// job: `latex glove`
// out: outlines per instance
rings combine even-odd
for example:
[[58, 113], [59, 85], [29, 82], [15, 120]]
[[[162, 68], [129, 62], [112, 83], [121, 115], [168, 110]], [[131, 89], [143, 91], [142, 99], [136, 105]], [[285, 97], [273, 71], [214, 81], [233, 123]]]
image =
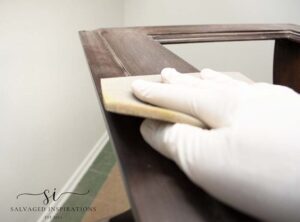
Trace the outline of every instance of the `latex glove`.
[[286, 87], [262, 83], [249, 84], [235, 80], [220, 73], [207, 69], [201, 71], [201, 78], [180, 74], [171, 68], [162, 70], [162, 78], [165, 83], [155, 83], [138, 80], [133, 83], [132, 88], [135, 95], [140, 99], [149, 103], [190, 114], [206, 122], [212, 129], [203, 129], [184, 124], [173, 124], [151, 120], [145, 120], [141, 126], [141, 133], [145, 140], [157, 151], [176, 162], [192, 181], [200, 186], [209, 193], [222, 201], [249, 214], [268, 221], [300, 221], [300, 97], [296, 92]]

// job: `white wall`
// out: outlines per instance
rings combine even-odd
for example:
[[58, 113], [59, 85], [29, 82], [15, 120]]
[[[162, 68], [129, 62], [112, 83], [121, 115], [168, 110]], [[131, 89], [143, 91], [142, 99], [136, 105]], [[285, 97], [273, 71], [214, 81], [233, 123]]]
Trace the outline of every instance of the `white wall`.
[[40, 0], [0, 0], [0, 182], [0, 209], [1, 221], [35, 221], [41, 213], [13, 213], [9, 211], [11, 206], [32, 206], [41, 205], [40, 198], [22, 198], [16, 201], [16, 194], [24, 192], [41, 192], [45, 188], [60, 190], [105, 131], [87, 63], [81, 45], [78, 34], [78, 30], [86, 30], [109, 26], [122, 26], [123, 1], [117, 0], [54, 0], [50, 1]]
[[[283, 1], [275, 0], [267, 0], [263, 1], [259, 0], [225, 0], [221, 1], [217, 0], [187, 0], [183, 1], [161, 0], [125, 0], [124, 9], [124, 20], [126, 26], [145, 25], [169, 25], [202, 24], [251, 23], [295, 23], [300, 24], [300, 15], [299, 11], [300, 5], [300, 1], [294, 0], [287, 0]], [[273, 41], [266, 42], [248, 42], [192, 44], [176, 45], [171, 45], [165, 46], [200, 69], [206, 67], [210, 67], [217, 70], [232, 71], [240, 71], [246, 74], [256, 81], [271, 81], [273, 50]]]

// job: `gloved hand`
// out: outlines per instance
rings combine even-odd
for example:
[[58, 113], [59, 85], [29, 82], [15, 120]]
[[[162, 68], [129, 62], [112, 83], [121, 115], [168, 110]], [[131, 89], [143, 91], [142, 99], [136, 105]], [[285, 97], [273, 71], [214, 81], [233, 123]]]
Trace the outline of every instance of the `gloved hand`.
[[235, 80], [221, 73], [207, 69], [201, 70], [201, 79], [179, 73], [173, 69], [167, 68], [162, 71], [162, 78], [164, 83], [155, 83], [138, 80], [133, 83], [132, 88], [135, 95], [140, 99], [149, 103], [190, 114], [204, 121], [212, 129], [203, 129], [184, 124], [174, 124], [146, 119], [141, 126], [141, 133], [146, 142], [163, 155], [175, 161], [191, 180], [212, 195], [224, 202], [242, 211], [267, 221], [300, 221], [300, 97], [296, 92], [286, 87], [273, 85], [265, 83], [256, 83], [250, 84]]

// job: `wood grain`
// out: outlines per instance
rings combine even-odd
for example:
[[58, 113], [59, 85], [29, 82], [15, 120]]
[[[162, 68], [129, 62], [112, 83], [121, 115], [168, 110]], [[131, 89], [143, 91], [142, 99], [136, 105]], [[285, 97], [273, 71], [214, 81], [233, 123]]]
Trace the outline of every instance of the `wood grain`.
[[142, 119], [110, 113], [103, 110], [103, 104], [100, 86], [100, 78], [133, 75], [142, 75], [159, 73], [164, 67], [173, 67], [183, 73], [197, 72], [197, 69], [161, 45], [162, 44], [195, 42], [218, 41], [258, 40], [263, 39], [276, 39], [276, 44], [274, 62], [274, 82], [291, 86], [298, 89], [299, 83], [299, 54], [300, 26], [287, 24], [259, 25], [252, 25], [207, 25], [152, 27], [142, 27], [99, 29], [92, 31], [84, 31], [80, 32], [81, 39], [99, 97], [102, 110], [110, 136], [120, 163], [132, 210], [133, 215], [136, 221], [150, 222], [155, 221], [167, 221], [178, 222], [187, 221], [191, 222], [198, 221], [256, 221], [256, 220], [233, 209], [220, 202], [192, 183], [180, 170], [175, 164], [160, 155], [145, 143], [140, 134], [139, 129]]

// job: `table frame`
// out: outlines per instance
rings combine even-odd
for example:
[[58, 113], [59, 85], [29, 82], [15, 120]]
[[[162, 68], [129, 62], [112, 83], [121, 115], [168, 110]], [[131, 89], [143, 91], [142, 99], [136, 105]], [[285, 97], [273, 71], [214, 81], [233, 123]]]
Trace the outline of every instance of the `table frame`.
[[191, 222], [198, 221], [256, 221], [256, 220], [233, 209], [220, 202], [192, 183], [173, 162], [160, 155], [145, 143], [140, 134], [139, 129], [142, 119], [106, 112], [103, 108], [103, 104], [100, 85], [100, 78], [136, 75], [159, 74], [164, 67], [172, 67], [183, 73], [198, 72], [196, 68], [166, 48], [162, 44], [175, 44], [209, 42], [268, 40], [275, 40], [273, 75], [274, 83], [289, 86], [299, 92], [300, 88], [300, 26], [290, 24], [254, 24], [252, 25], [200, 25], [178, 26], [142, 27], [114, 28], [106, 28], [89, 31], [80, 31], [80, 37], [94, 81], [102, 111], [110, 137], [117, 155], [131, 206], [131, 210], [135, 221], [151, 222], [156, 221], [167, 221], [178, 222], [187, 221]]

